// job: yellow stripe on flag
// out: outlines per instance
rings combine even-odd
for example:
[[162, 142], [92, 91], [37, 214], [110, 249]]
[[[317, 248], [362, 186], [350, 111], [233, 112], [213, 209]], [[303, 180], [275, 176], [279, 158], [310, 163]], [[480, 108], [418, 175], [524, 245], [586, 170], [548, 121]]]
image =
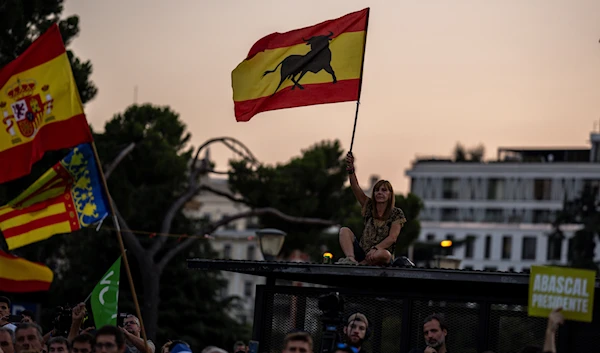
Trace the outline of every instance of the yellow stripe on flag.
[[67, 210], [64, 203], [60, 203], [48, 207], [39, 211], [19, 215], [8, 219], [0, 223], [0, 229], [7, 230], [14, 227], [23, 225], [36, 220], [46, 217], [63, 213]]
[[20, 258], [9, 259], [4, 257], [0, 257], [0, 278], [18, 281], [24, 281], [31, 280], [35, 281], [52, 282], [53, 278], [53, 272], [48, 267]]
[[71, 233], [72, 231], [69, 221], [64, 221], [62, 222], [38, 228], [30, 231], [22, 235], [18, 236], [11, 237], [5, 240], [10, 250], [12, 249], [20, 247], [47, 239], [57, 234]]
[[[274, 72], [263, 77], [265, 71], [274, 70], [280, 62], [290, 55], [306, 55], [310, 50], [310, 46], [304, 44], [287, 47], [267, 50], [259, 53], [250, 59], [243, 62], [232, 72], [232, 80], [235, 84], [234, 89], [234, 101], [242, 101], [264, 97], [272, 95], [279, 84], [281, 66]], [[359, 79], [363, 54], [363, 47], [365, 39], [365, 31], [344, 33], [335, 38], [330, 42], [329, 47], [332, 53], [331, 65], [338, 80]], [[332, 76], [323, 70], [316, 74], [309, 72], [301, 80], [302, 85], [309, 84], [328, 83], [332, 82]], [[280, 90], [293, 85], [292, 81], [288, 79], [281, 85]]]

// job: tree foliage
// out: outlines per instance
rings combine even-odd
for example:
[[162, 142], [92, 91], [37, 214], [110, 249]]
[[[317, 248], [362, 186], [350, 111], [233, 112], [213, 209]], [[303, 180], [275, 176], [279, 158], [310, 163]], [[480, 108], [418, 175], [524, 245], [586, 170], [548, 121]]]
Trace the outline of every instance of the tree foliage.
[[453, 151], [453, 158], [455, 162], [482, 162], [485, 155], [485, 147], [481, 144], [471, 148], [464, 147], [461, 143], [457, 143]]
[[[261, 165], [255, 168], [246, 161], [232, 161], [229, 181], [232, 192], [239, 193], [248, 204], [260, 207], [272, 206], [288, 214], [342, 221], [353, 215], [355, 200], [350, 189], [343, 186], [348, 178], [339, 141], [322, 141], [302, 151], [302, 156], [293, 158], [287, 163], [273, 166]], [[264, 216], [259, 218], [261, 225], [280, 229], [288, 233], [282, 254], [286, 255], [295, 249], [301, 249], [315, 255], [319, 253], [321, 244], [318, 239], [325, 228], [322, 226], [290, 224], [272, 216]]]
[[[61, 20], [60, 18], [63, 11], [63, 0], [28, 1], [16, 0], [6, 0], [0, 7], [0, 67], [4, 66], [24, 52], [35, 39], [44, 32], [53, 24], [58, 22], [63, 41], [67, 47], [79, 33], [79, 16], [73, 15]], [[90, 61], [83, 61], [76, 57], [69, 49], [67, 52], [82, 102], [85, 103], [93, 99], [97, 93], [97, 87], [89, 80], [92, 72], [92, 66]]]
[[600, 200], [598, 197], [599, 191], [598, 187], [593, 187], [589, 185], [585, 185], [579, 196], [571, 200], [565, 200], [563, 203], [563, 209], [556, 213], [553, 223], [553, 230], [549, 235], [550, 239], [556, 239], [561, 240], [565, 239], [561, 226], [565, 224], [579, 224], [583, 226], [572, 235], [574, 236], [569, 240], [569, 248], [568, 255], [570, 267], [583, 268], [598, 270], [600, 265], [594, 261], [595, 253], [596, 239], [600, 238]]

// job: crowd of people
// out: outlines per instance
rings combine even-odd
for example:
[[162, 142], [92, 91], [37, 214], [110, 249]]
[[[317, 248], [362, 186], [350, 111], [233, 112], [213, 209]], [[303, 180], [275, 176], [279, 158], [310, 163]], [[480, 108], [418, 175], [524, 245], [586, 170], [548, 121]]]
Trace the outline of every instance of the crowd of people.
[[[422, 328], [423, 336], [423, 346], [411, 349], [409, 353], [449, 353], [453, 351], [449, 347], [447, 339], [450, 333], [443, 314], [432, 314], [424, 319]], [[369, 327], [369, 321], [365, 315], [360, 313], [355, 313], [349, 316], [343, 327], [343, 337], [341, 341], [336, 343], [334, 353], [367, 353], [364, 347], [364, 342], [368, 339], [371, 334]], [[553, 310], [549, 316], [543, 347], [531, 345], [524, 347], [521, 351], [516, 353], [556, 353], [556, 347], [555, 338], [559, 325], [564, 324], [564, 318], [560, 309]], [[287, 334], [284, 340], [282, 353], [313, 353], [314, 349], [314, 344], [312, 336], [307, 332], [300, 331]], [[492, 351], [486, 351], [485, 353], [495, 353]]]
[[[150, 340], [145, 341], [142, 337], [139, 318], [131, 314], [127, 314], [124, 318], [121, 326], [107, 325], [97, 329], [93, 327], [83, 329], [82, 325], [86, 312], [85, 303], [80, 303], [71, 309], [71, 324], [68, 332], [58, 332], [55, 327], [44, 334], [41, 326], [35, 320], [35, 314], [29, 310], [25, 310], [16, 315], [11, 315], [11, 302], [9, 298], [0, 296], [0, 353], [157, 353], [155, 343]], [[169, 340], [162, 345], [159, 353], [193, 353], [190, 345], [180, 340]], [[248, 347], [242, 342], [236, 342], [231, 353], [248, 353]], [[210, 346], [203, 349], [201, 353], [229, 353], [228, 351], [214, 346]]]
[[[93, 327], [82, 329], [82, 323], [86, 313], [85, 303], [81, 303], [71, 309], [71, 324], [68, 332], [59, 332], [53, 329], [44, 334], [40, 325], [34, 321], [35, 314], [26, 310], [21, 312], [18, 316], [11, 315], [11, 301], [5, 297], [0, 297], [0, 353], [156, 353], [156, 345], [150, 340], [145, 341], [141, 336], [140, 320], [134, 315], [128, 313], [124, 318], [121, 326], [106, 325], [97, 330]], [[336, 344], [334, 353], [367, 353], [364, 347], [365, 342], [371, 335], [368, 317], [361, 313], [353, 313], [344, 321], [341, 339]], [[422, 327], [423, 346], [414, 348], [408, 353], [448, 353], [452, 351], [448, 346], [447, 339], [451, 334], [443, 314], [433, 314], [424, 319]], [[555, 337], [559, 326], [565, 322], [560, 308], [552, 311], [549, 316], [543, 347], [529, 346], [523, 348], [520, 353], [556, 353]], [[310, 333], [303, 331], [296, 331], [288, 334], [284, 339], [282, 353], [313, 353], [314, 343]], [[179, 340], [171, 340], [162, 345], [159, 353], [192, 353], [192, 349], [186, 342]], [[245, 343], [240, 341], [235, 343], [232, 353], [253, 353]], [[203, 349], [201, 353], [229, 353], [226, 349], [210, 346]], [[489, 350], [481, 353], [495, 353]]]

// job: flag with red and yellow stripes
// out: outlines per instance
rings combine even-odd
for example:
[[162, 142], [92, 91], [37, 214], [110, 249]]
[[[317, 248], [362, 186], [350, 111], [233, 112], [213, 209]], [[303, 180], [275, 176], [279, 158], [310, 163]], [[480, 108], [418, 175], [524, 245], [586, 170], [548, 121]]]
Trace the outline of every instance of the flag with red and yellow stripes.
[[74, 149], [62, 160], [44, 174], [26, 190], [8, 204], [0, 208], [0, 229], [10, 250], [49, 238], [56, 234], [69, 233], [91, 225], [101, 220], [108, 215], [108, 199], [103, 192], [99, 173], [94, 158], [93, 151], [89, 144], [82, 144]]
[[29, 261], [4, 252], [0, 250], [0, 292], [6, 292], [19, 293], [43, 291], [48, 291], [53, 279], [54, 274], [48, 267], [40, 263]]
[[257, 41], [251, 49], [246, 59], [232, 71], [232, 82], [235, 116], [237, 121], [248, 121], [255, 115], [261, 112], [272, 110], [320, 104], [359, 100], [369, 12], [368, 8], [363, 10], [349, 14], [337, 19], [326, 21], [316, 25], [283, 33], [273, 33]]
[[32, 164], [40, 160], [46, 151], [70, 148], [82, 143], [92, 141], [92, 136], [83, 109], [64, 44], [57, 24], [55, 24], [31, 44], [27, 50], [0, 70], [0, 108], [2, 123], [0, 128], [0, 184], [26, 175], [30, 173]]

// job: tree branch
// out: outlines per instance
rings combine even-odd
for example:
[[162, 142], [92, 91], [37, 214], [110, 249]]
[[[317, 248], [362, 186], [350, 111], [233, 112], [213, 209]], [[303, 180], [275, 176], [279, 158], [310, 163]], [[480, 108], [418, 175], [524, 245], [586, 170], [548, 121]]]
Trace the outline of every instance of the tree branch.
[[[264, 208], [259, 208], [239, 213], [234, 215], [221, 218], [221, 220], [211, 223], [202, 228], [198, 235], [210, 234], [220, 227], [238, 219], [256, 216], [261, 216], [269, 214], [280, 218], [285, 221], [292, 223], [325, 226], [333, 226], [338, 225], [338, 222], [315, 218], [310, 218], [291, 216], [284, 213], [277, 209], [269, 207]], [[197, 238], [191, 237], [182, 242], [178, 245], [170, 249], [160, 261], [158, 265], [159, 271], [163, 269], [170, 260], [176, 255], [190, 246]]]
[[218, 190], [206, 185], [199, 186], [199, 190], [204, 190], [226, 198], [235, 203], [241, 203], [246, 205], [250, 207], [254, 206], [251, 204], [246, 200], [240, 198], [236, 198], [235, 196], [230, 194], [230, 193]]
[[[190, 185], [187, 190], [174, 201], [167, 211], [163, 219], [161, 227], [161, 233], [165, 234], [169, 233], [171, 228], [172, 222], [177, 213], [185, 204], [188, 201], [198, 193], [199, 187], [196, 181], [195, 185]], [[149, 249], [150, 256], [155, 256], [162, 246], [167, 242], [168, 238], [166, 237], [161, 237], [155, 241]]]
[[121, 161], [134, 149], [136, 144], [133, 141], [132, 143], [128, 145], [125, 149], [122, 150], [119, 154], [112, 162], [112, 163], [105, 168], [105, 178], [107, 179], [109, 178], [111, 174]]
[[144, 261], [145, 255], [145, 250], [144, 248], [128, 226], [125, 220], [121, 215], [117, 208], [115, 202], [111, 202], [113, 203], [113, 208], [117, 216], [125, 244], [128, 249], [131, 249], [134, 255], [140, 262]]
[[[112, 199], [108, 201], [111, 202], [119, 224], [125, 245], [132, 250], [137, 259], [141, 262], [145, 260], [145, 250], [139, 241], [131, 231], [126, 222], [119, 212], [115, 202]], [[108, 167], [105, 173], [105, 179], [109, 178], [112, 172], [122, 160], [126, 156], [134, 149], [136, 143], [132, 143], [119, 153], [119, 154], [111, 163]], [[111, 217], [113, 222], [116, 220]]]

